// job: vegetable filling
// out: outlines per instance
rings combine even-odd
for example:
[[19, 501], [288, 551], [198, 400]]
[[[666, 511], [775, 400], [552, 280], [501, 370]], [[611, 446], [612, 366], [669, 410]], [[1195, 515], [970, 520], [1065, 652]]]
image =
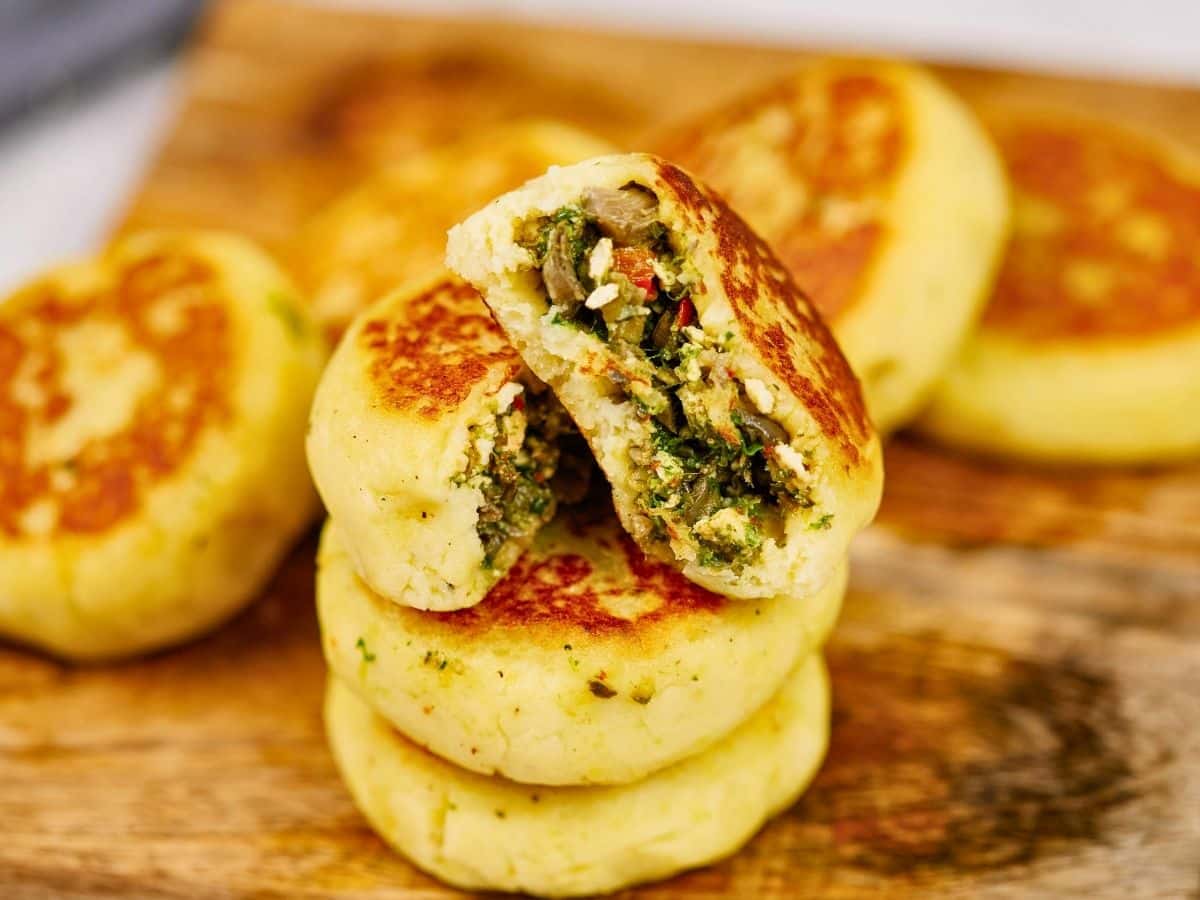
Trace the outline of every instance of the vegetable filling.
[[586, 447], [569, 416], [546, 386], [528, 387], [514, 382], [504, 386], [497, 396], [497, 412], [493, 420], [470, 427], [467, 451], [467, 466], [456, 482], [479, 488], [482, 496], [476, 529], [484, 548], [484, 567], [493, 569], [506, 545], [523, 548], [541, 526], [553, 518], [558, 502], [575, 503], [586, 494], [590, 469]]
[[[587, 331], [605, 343], [612, 354], [605, 374], [618, 392], [634, 404], [646, 437], [628, 448], [635, 486], [649, 535], [657, 541], [689, 543], [700, 566], [740, 570], [756, 561], [768, 536], [782, 543], [784, 515], [796, 509], [814, 510], [810, 453], [792, 448], [786, 430], [772, 417], [775, 396], [763, 381], [734, 377], [728, 361], [734, 334], [711, 335], [701, 327], [691, 298], [701, 281], [682, 238], [659, 221], [657, 195], [633, 182], [619, 189], [590, 189], [576, 202], [525, 222], [517, 240], [532, 255], [550, 302], [550, 322]], [[829, 528], [832, 516], [811, 515], [810, 528]]]

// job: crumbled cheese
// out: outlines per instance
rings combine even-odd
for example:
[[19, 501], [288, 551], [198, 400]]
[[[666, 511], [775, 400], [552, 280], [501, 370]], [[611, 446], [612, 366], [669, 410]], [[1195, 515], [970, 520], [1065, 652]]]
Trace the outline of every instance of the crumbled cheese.
[[703, 330], [704, 329], [690, 325], [683, 328], [683, 332], [688, 339], [694, 343], [704, 345], [707, 343], [707, 336]]
[[604, 237], [599, 240], [593, 249], [589, 258], [589, 274], [592, 279], [598, 282], [607, 274], [611, 267], [613, 258], [613, 243], [610, 238]]
[[750, 378], [746, 380], [744, 384], [748, 397], [758, 410], [765, 415], [769, 415], [774, 411], [775, 398], [762, 380]]
[[502, 386], [495, 396], [496, 410], [498, 414], [505, 412], [512, 404], [515, 398], [524, 391], [523, 385], [515, 382], [509, 382]]
[[617, 298], [619, 294], [619, 288], [617, 284], [613, 283], [608, 283], [599, 286], [592, 291], [585, 301], [585, 306], [589, 309], [595, 310], [603, 307]]
[[773, 453], [781, 464], [791, 469], [799, 475], [808, 478], [809, 474], [802, 454], [788, 445], [780, 444], [773, 447]]
[[739, 542], [744, 539], [749, 521], [745, 513], [732, 507], [727, 507], [703, 519], [695, 526], [694, 531], [701, 539], [716, 542]]
[[670, 288], [674, 286], [678, 280], [675, 274], [661, 263], [657, 258], [651, 260], [651, 266], [662, 288]]
[[627, 306], [617, 315], [617, 321], [619, 322], [634, 318], [648, 316], [652, 310], [645, 306]]
[[694, 344], [685, 344], [680, 350], [682, 361], [677, 371], [683, 379], [689, 382], [698, 382], [702, 377], [702, 370], [699, 359], [703, 349]]
[[494, 437], [480, 437], [475, 439], [474, 446], [477, 455], [480, 460], [489, 460], [495, 446], [495, 441]]
[[[683, 481], [685, 473], [682, 463], [679, 459], [664, 451], [658, 451], [653, 454], [650, 466], [655, 477], [663, 484], [672, 488], [679, 486]], [[681, 498], [676, 494], [666, 506], [671, 507], [677, 506]]]

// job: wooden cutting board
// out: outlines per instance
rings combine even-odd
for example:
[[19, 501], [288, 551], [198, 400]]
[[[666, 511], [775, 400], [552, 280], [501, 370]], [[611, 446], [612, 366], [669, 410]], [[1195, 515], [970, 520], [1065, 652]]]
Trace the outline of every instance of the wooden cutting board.
[[[1200, 897], [1200, 467], [1139, 471], [1049, 471], [970, 460], [900, 437], [887, 450], [888, 490], [880, 520], [856, 545], [852, 592], [829, 652], [836, 698], [830, 759], [807, 796], [729, 862], [626, 894], [639, 897]], [[388, 852], [353, 808], [333, 769], [319, 721], [323, 673], [313, 612], [311, 539], [292, 556], [263, 599], [230, 626], [188, 648], [124, 666], [74, 669], [16, 649], [0, 648], [0, 897], [88, 896], [445, 897], [453, 894]], [[489, 122], [532, 111], [566, 118], [635, 149], [667, 125], [793, 66], [801, 54], [786, 50], [687, 44], [490, 23], [433, 23], [283, 5], [276, 0], [226, 0], [213, 10], [188, 61], [183, 110], [128, 214], [126, 225], [195, 224], [240, 228], [279, 250], [303, 217], [373, 165]], [[1187, 90], [1051, 78], [1019, 73], [943, 68], [940, 73], [971, 102], [1021, 98], [1114, 116], [1162, 130], [1200, 148], [1200, 94]]]

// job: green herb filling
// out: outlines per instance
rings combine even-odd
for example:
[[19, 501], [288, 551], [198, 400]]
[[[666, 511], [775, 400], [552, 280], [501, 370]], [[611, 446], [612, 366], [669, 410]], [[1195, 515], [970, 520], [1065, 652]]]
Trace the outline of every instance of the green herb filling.
[[[616, 390], [632, 402], [646, 427], [647, 440], [630, 445], [629, 453], [642, 511], [649, 521], [649, 533], [658, 540], [686, 538], [694, 544], [697, 562], [709, 568], [728, 567], [736, 572], [758, 560], [766, 536], [781, 536], [783, 514], [794, 509], [814, 509], [810, 455], [792, 449], [786, 430], [762, 410], [774, 406], [766, 385], [756, 383], [754, 400], [727, 364], [733, 333], [711, 336], [701, 327], [691, 298], [701, 279], [688, 258], [685, 242], [659, 221], [657, 196], [641, 186], [630, 184], [620, 189], [593, 189], [577, 202], [523, 223], [518, 241], [531, 254], [550, 302], [549, 321], [592, 333], [612, 351], [608, 377]], [[812, 528], [828, 528], [832, 515], [814, 516]]]
[[[476, 530], [484, 547], [484, 567], [492, 567], [499, 552], [509, 543], [526, 541], [554, 515], [558, 499], [575, 500], [582, 491], [568, 481], [568, 476], [586, 477], [586, 471], [578, 464], [581, 454], [574, 446], [581, 441], [572, 421], [550, 391], [543, 389], [539, 394], [527, 389], [490, 422], [470, 427], [467, 451], [467, 466], [456, 482], [478, 487], [482, 495]], [[563, 461], [564, 447], [572, 454], [570, 460]]]

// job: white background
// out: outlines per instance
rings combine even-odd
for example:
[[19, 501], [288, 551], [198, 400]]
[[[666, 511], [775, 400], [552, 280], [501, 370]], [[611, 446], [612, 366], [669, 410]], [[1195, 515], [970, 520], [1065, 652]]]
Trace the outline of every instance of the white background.
[[[1091, 0], [958, 0], [833, 0], [829, 2], [754, 0], [720, 3], [673, 0], [492, 0], [452, 0], [440, 3], [391, 0], [324, 0], [325, 5], [386, 7], [445, 16], [483, 14], [575, 25], [785, 44], [886, 50], [939, 59], [1031, 66], [1043, 69], [1130, 76], [1200, 85], [1200, 0]], [[99, 242], [152, 152], [178, 101], [174, 67], [164, 64], [93, 93], [82, 103], [58, 104], [0, 135], [0, 292], [56, 260], [85, 252]]]

